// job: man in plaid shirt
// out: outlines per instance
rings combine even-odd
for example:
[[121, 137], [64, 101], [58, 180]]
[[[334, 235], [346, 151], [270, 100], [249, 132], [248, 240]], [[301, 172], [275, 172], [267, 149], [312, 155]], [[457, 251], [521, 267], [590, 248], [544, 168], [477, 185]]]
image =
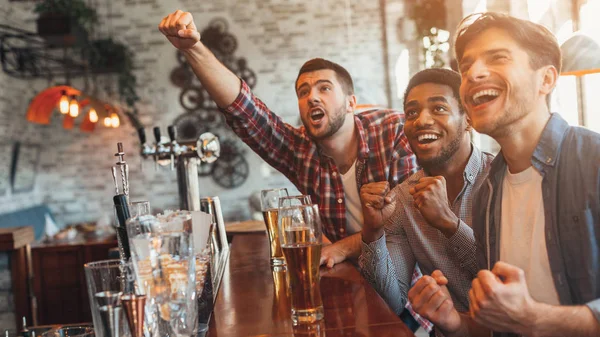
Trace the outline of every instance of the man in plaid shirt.
[[394, 110], [371, 110], [355, 115], [356, 101], [351, 77], [345, 69], [337, 64], [323, 59], [314, 59], [305, 63], [299, 73], [295, 87], [303, 127], [295, 128], [285, 123], [251, 92], [247, 84], [221, 64], [202, 42], [190, 13], [176, 11], [163, 19], [158, 27], [171, 43], [180, 50], [205, 88], [224, 114], [228, 124], [239, 137], [269, 164], [284, 174], [298, 189], [301, 193], [309, 195], [318, 204], [322, 217], [325, 235], [333, 242], [346, 238], [350, 234], [354, 234], [346, 239], [350, 247], [359, 247], [353, 251], [360, 254], [360, 232], [363, 221], [362, 210], [358, 191], [363, 184], [378, 181], [388, 181], [391, 186], [399, 184], [417, 170], [416, 160], [403, 133], [404, 115]]

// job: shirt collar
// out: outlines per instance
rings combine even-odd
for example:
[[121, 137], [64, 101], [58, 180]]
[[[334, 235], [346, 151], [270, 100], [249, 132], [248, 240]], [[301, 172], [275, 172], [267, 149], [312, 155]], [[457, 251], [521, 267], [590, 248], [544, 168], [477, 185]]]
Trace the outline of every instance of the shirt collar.
[[533, 166], [540, 170], [542, 169], [541, 165], [553, 167], [555, 164], [560, 151], [561, 144], [565, 134], [569, 127], [568, 123], [557, 113], [552, 113], [550, 118], [543, 131], [540, 139], [533, 154], [532, 161]]
[[468, 181], [468, 182], [473, 185], [478, 175], [481, 170], [482, 164], [482, 156], [481, 152], [476, 145], [471, 144], [472, 151], [467, 164], [465, 168], [463, 173], [464, 179]]
[[358, 132], [359, 137], [359, 141], [358, 148], [359, 149], [357, 159], [363, 159], [367, 158], [369, 151], [369, 149], [365, 130], [361, 121], [357, 115], [354, 115], [354, 120], [355, 126]]
[[[482, 164], [481, 152], [476, 146], [471, 143], [471, 148], [472, 150], [466, 166], [463, 172], [463, 176], [465, 180], [472, 184], [474, 183], [480, 171]], [[425, 170], [421, 168], [418, 172], [411, 176], [410, 181], [418, 181], [421, 177], [426, 176], [430, 176]]]
[[[565, 134], [569, 127], [568, 123], [557, 113], [552, 113], [550, 118], [543, 130], [542, 134], [532, 156], [532, 165], [540, 172], [544, 172], [544, 167], [553, 167], [555, 164], [560, 152], [560, 147]], [[495, 183], [499, 183], [500, 179], [503, 179], [504, 172], [506, 169], [506, 164], [501, 151], [492, 162], [489, 176], [493, 178]]]

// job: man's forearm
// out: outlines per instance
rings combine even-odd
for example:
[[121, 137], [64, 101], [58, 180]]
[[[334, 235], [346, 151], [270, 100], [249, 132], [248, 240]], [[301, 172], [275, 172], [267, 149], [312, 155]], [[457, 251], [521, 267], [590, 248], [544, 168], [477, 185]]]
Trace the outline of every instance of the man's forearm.
[[194, 47], [187, 50], [182, 51], [193, 71], [200, 81], [203, 87], [218, 106], [224, 108], [232, 104], [240, 93], [241, 84], [241, 80], [218, 60], [209, 49], [199, 41]]
[[337, 242], [334, 244], [339, 245], [339, 249], [343, 251], [346, 259], [356, 259], [360, 256], [361, 252], [361, 243], [362, 239], [361, 237], [361, 233], [356, 233]]
[[458, 331], [452, 332], [445, 331], [436, 326], [436, 332], [438, 328], [443, 335], [445, 337], [489, 337], [490, 333], [490, 330], [477, 324], [467, 313], [459, 313], [461, 320], [461, 326]]
[[536, 312], [533, 328], [530, 334], [533, 336], [576, 336], [585, 337], [600, 336], [600, 324], [588, 306], [555, 306], [539, 303]]

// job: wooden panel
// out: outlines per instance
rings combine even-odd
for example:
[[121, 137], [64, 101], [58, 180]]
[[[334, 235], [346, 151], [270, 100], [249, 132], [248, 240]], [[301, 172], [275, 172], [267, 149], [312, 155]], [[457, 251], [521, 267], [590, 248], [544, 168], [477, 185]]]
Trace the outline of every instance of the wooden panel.
[[[268, 246], [266, 235], [251, 234], [242, 236], [236, 236], [232, 244], [230, 258], [219, 291], [209, 326], [209, 337], [222, 336], [232, 337], [243, 336], [284, 336], [303, 335], [292, 325], [289, 302], [281, 272], [272, 272], [270, 268]], [[326, 331], [326, 336], [414, 336], [370, 285], [362, 277], [356, 268], [349, 263], [341, 263], [330, 270], [321, 269], [321, 291], [326, 319], [320, 324], [311, 328]], [[309, 331], [308, 335], [320, 336]]]
[[65, 243], [56, 245], [48, 244], [39, 244], [32, 248], [32, 255], [34, 275], [33, 287], [37, 298], [38, 306], [38, 324], [62, 324], [86, 322], [91, 322], [91, 316], [84, 271], [84, 263], [107, 259], [109, 249], [118, 245], [113, 239], [93, 242], [72, 244]]
[[24, 226], [22, 227], [0, 228], [0, 251], [8, 251], [17, 249], [25, 246], [34, 242], [35, 240], [34, 234], [33, 227], [29, 226]]
[[22, 326], [22, 317], [27, 317], [28, 322], [32, 323], [31, 311], [29, 299], [28, 286], [28, 260], [27, 255], [29, 251], [29, 246], [25, 246], [11, 252], [10, 251], [11, 263], [12, 289], [15, 308], [15, 319], [18, 327]]

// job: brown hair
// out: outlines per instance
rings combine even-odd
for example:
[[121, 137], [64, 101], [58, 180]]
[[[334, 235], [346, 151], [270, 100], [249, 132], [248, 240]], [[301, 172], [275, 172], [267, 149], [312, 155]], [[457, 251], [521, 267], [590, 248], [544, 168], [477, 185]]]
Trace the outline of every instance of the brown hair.
[[353, 95], [354, 91], [353, 82], [351, 77], [347, 70], [340, 65], [336, 63], [320, 58], [316, 58], [308, 61], [304, 63], [299, 72], [295, 83], [297, 87], [299, 76], [301, 75], [310, 72], [327, 69], [333, 70], [344, 91], [348, 95]]
[[551, 65], [555, 67], [560, 74], [561, 68], [561, 51], [555, 36], [549, 30], [543, 26], [533, 22], [512, 17], [505, 14], [490, 12], [480, 13], [472, 14], [464, 18], [458, 26], [455, 43], [455, 55], [460, 65], [467, 44], [474, 39], [477, 35], [490, 28], [498, 28], [507, 32], [517, 43], [522, 48], [528, 52], [531, 68], [535, 70], [547, 65]]

